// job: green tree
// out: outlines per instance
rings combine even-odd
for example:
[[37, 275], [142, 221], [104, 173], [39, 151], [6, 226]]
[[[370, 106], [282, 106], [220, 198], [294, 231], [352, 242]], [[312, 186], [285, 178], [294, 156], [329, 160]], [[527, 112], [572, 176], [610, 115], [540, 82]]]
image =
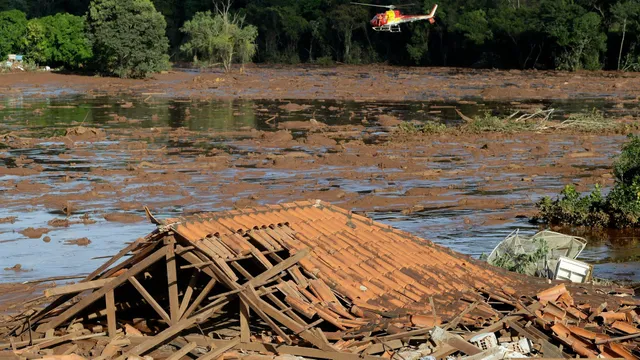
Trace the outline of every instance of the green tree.
[[8, 54], [20, 52], [22, 50], [24, 43], [24, 39], [27, 29], [27, 20], [24, 12], [17, 10], [11, 10], [9, 11], [0, 12], [0, 60], [3, 60]]
[[250, 62], [256, 51], [255, 40], [257, 36], [257, 28], [251, 25], [245, 26], [243, 17], [230, 13], [229, 4], [217, 8], [215, 16], [211, 11], [196, 13], [192, 19], [186, 22], [181, 31], [187, 35], [188, 39], [181, 48], [184, 52], [204, 60], [210, 64], [218, 62], [223, 64], [225, 71], [230, 71], [234, 61], [241, 63], [243, 70], [245, 62]]
[[92, 43], [95, 63], [100, 71], [122, 77], [142, 78], [147, 76], [151, 73], [163, 70], [168, 67], [168, 42], [165, 32], [166, 22], [163, 16], [155, 10], [153, 3], [149, 0], [93, 0], [90, 5], [87, 20], [88, 37]]
[[487, 13], [482, 9], [466, 12], [461, 16], [458, 23], [454, 27], [454, 29], [463, 33], [465, 38], [475, 44], [480, 45], [493, 38], [493, 35], [489, 26], [489, 22], [487, 19]]
[[[612, 6], [611, 11], [613, 20], [611, 30], [617, 33], [621, 34], [621, 39], [618, 55], [617, 70], [623, 70], [629, 69], [636, 70], [640, 70], [639, 59], [637, 55], [631, 53], [636, 46], [640, 32], [640, 2], [633, 0], [629, 0], [624, 2], [619, 2]], [[628, 54], [626, 63], [624, 67], [622, 63], [623, 53], [627, 33], [632, 34], [630, 48], [632, 51]]]
[[333, 28], [337, 30], [343, 46], [342, 60], [346, 63], [353, 63], [359, 60], [352, 56], [353, 44], [353, 37], [354, 31], [359, 30], [366, 31], [365, 25], [369, 22], [367, 20], [368, 16], [367, 11], [363, 8], [345, 4], [335, 8], [330, 15], [330, 17], [333, 23]]
[[69, 68], [77, 68], [88, 62], [92, 57], [91, 45], [85, 34], [85, 23], [82, 17], [61, 13], [53, 16], [49, 16], [37, 19], [31, 19], [28, 24], [27, 28], [26, 45], [26, 55], [28, 59], [42, 65], [61, 66]]
[[601, 55], [606, 49], [606, 35], [602, 29], [600, 16], [593, 12], [588, 12], [577, 4], [560, 1], [548, 0], [543, 3], [540, 15], [545, 32], [555, 43], [558, 50], [554, 57], [557, 67], [562, 70], [578, 70], [582, 69], [595, 70], [602, 67], [600, 60]]

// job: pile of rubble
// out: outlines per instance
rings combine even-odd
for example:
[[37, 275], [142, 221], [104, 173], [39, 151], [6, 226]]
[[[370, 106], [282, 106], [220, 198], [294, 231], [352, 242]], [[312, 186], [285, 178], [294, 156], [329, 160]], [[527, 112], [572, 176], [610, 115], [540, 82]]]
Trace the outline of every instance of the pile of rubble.
[[156, 231], [131, 244], [79, 283], [47, 289], [48, 306], [27, 310], [0, 326], [0, 358], [28, 359], [52, 356], [56, 359], [100, 358], [131, 359], [142, 357], [177, 359], [185, 358], [266, 360], [281, 356], [339, 360], [416, 359], [458, 357], [469, 359], [604, 357], [635, 359], [638, 353], [638, 302], [630, 290], [545, 281], [510, 273], [323, 202], [301, 202], [158, 221], [150, 212], [148, 216], [157, 226]]

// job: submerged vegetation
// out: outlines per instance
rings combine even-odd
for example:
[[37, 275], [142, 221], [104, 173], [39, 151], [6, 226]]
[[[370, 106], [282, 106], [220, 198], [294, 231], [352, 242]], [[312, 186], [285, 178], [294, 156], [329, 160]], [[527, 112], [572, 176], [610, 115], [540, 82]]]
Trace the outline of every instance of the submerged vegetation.
[[533, 131], [569, 130], [584, 132], [614, 131], [621, 132], [629, 130], [629, 125], [620, 123], [613, 120], [605, 118], [602, 112], [595, 110], [585, 113], [570, 114], [565, 121], [555, 121], [551, 119], [554, 109], [536, 111], [531, 114], [522, 114], [518, 112], [506, 117], [501, 117], [488, 112], [476, 117], [468, 117], [458, 112], [464, 121], [461, 125], [449, 127], [444, 124], [435, 122], [429, 122], [418, 124], [411, 122], [404, 122], [398, 125], [397, 131], [402, 134], [411, 135], [424, 134], [428, 135], [441, 134], [472, 133], [476, 134], [487, 132], [514, 133], [512, 132]]
[[548, 197], [543, 198], [537, 205], [539, 213], [534, 220], [551, 224], [592, 227], [621, 228], [635, 228], [640, 227], [640, 137], [636, 135], [629, 135], [629, 141], [623, 145], [621, 154], [614, 163], [613, 172], [615, 180], [614, 186], [606, 196], [603, 195], [600, 186], [596, 185], [595, 189], [589, 194], [583, 195], [576, 191], [574, 185], [567, 185], [558, 198], [554, 200]]

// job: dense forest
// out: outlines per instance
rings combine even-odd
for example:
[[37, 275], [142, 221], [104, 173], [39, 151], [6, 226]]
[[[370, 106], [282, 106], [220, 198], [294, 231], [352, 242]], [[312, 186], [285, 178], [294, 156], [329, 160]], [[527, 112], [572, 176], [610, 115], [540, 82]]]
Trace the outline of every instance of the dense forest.
[[[385, 10], [353, 5], [346, 0], [236, 0], [230, 9], [242, 24], [252, 25], [257, 29], [256, 48], [252, 61], [275, 63], [298, 63], [303, 62], [330, 63], [334, 61], [353, 64], [385, 62], [400, 65], [484, 67], [523, 69], [531, 68], [572, 70], [601, 69], [640, 70], [640, 0], [440, 0], [436, 24], [422, 22], [404, 25], [402, 33], [378, 33], [369, 28], [369, 21], [375, 13]], [[199, 12], [214, 11], [215, 5], [213, 0], [152, 0], [155, 9], [163, 15], [166, 22], [166, 33], [169, 43], [167, 52], [172, 62], [191, 61], [195, 52], [185, 51], [185, 43], [191, 34], [185, 31], [185, 23], [195, 26], [206, 22], [188, 23]], [[24, 12], [27, 19], [37, 19], [60, 13], [85, 16], [90, 6], [90, 0], [0, 0], [0, 11], [17, 10]], [[436, 0], [420, 0], [419, 4], [401, 9], [406, 13], [428, 13]], [[0, 36], [6, 26], [0, 18]], [[371, 0], [372, 3], [385, 4], [385, 0]], [[0, 39], [0, 54], [3, 45]], [[397, 4], [401, 1], [388, 1]]]

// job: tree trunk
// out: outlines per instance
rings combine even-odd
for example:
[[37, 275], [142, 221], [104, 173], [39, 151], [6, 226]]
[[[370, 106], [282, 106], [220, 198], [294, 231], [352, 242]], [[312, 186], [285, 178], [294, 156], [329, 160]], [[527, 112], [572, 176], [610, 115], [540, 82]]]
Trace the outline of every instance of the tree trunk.
[[349, 31], [345, 31], [345, 48], [344, 59], [343, 59], [345, 63], [349, 63], [351, 59], [350, 58], [351, 41], [352, 35], [352, 30], [347, 30]]
[[617, 68], [619, 72], [621, 68], [621, 60], [624, 42], [626, 34], [626, 18], [623, 23], [623, 33], [620, 46], [619, 53], [618, 66]]

